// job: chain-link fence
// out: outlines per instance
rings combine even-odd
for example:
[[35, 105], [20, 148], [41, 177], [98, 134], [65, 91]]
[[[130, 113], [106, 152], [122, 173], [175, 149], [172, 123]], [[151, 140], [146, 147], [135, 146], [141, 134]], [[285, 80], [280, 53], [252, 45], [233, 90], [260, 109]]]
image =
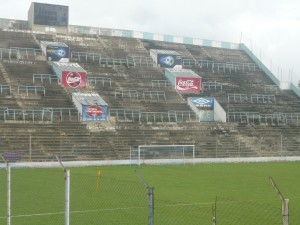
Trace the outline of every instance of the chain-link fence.
[[271, 204], [261, 203], [250, 201], [245, 201], [237, 200], [226, 198], [217, 198], [215, 204], [213, 212], [215, 219], [215, 224], [220, 225], [242, 225], [240, 224], [247, 225], [254, 225], [252, 224], [261, 225], [282, 225], [282, 220], [280, 203], [278, 204]]
[[6, 224], [6, 192], [6, 171], [0, 169], [0, 224]]
[[183, 224], [188, 225], [211, 224], [212, 213], [211, 212], [211, 204], [207, 203], [202, 204], [200, 203], [191, 204], [189, 203], [177, 203], [174, 201], [169, 202], [161, 201], [156, 196], [155, 201], [155, 212], [154, 216], [155, 224], [174, 225], [181, 225]]
[[[68, 195], [66, 187], [68, 183], [66, 177], [67, 173], [62, 169], [55, 169], [51, 168], [43, 169], [19, 169], [11, 167], [10, 170], [0, 169], [0, 224], [15, 225], [30, 225], [41, 224], [45, 225], [62, 224], [80, 225], [83, 224], [104, 224], [117, 225], [148, 224], [148, 203], [147, 188], [134, 176], [135, 180], [126, 180], [126, 178], [110, 177], [98, 174], [96, 169], [90, 170], [74, 168], [70, 170], [70, 190]], [[70, 196], [69, 205], [66, 196]], [[10, 184], [10, 192], [7, 187], [8, 183]], [[66, 224], [66, 214], [69, 219]], [[69, 209], [69, 215], [67, 211], [66, 204]], [[7, 176], [11, 177], [9, 182]]]
[[70, 219], [70, 224], [74, 225], [87, 224], [91, 225], [96, 224], [124, 225], [143, 224], [148, 224], [148, 209], [147, 190], [140, 181], [136, 177], [136, 180], [126, 180], [126, 178], [119, 178], [107, 176], [102, 173], [97, 174], [96, 169], [93, 173], [76, 170], [71, 170], [71, 202], [70, 206], [71, 210]]
[[[204, 203], [197, 199], [181, 198], [189, 193], [178, 193], [178, 197], [169, 198], [165, 196], [169, 189], [168, 184], [163, 190], [160, 186], [157, 195], [154, 188], [154, 204], [150, 202], [149, 185], [133, 172], [131, 175], [109, 174], [95, 168], [70, 168], [70, 205], [69, 224], [74, 225], [88, 224], [93, 225], [99, 224], [116, 225], [139, 225], [143, 224], [172, 225], [205, 225], [209, 224], [218, 225], [282, 225], [281, 200], [264, 203], [253, 201], [220, 197]], [[7, 202], [8, 198], [7, 179], [8, 170], [0, 169], [0, 224], [14, 225], [30, 225], [41, 224], [45, 225], [64, 224], [66, 213], [66, 178], [63, 170], [50, 168], [44, 169], [23, 169], [11, 168], [11, 193], [10, 224], [7, 221]], [[300, 224], [299, 207], [294, 201], [289, 210], [289, 225]], [[151, 213], [151, 205], [154, 210], [154, 217]]]
[[34, 224], [62, 224], [64, 216], [64, 174], [62, 170], [56, 169], [11, 169], [11, 224], [33, 225]]

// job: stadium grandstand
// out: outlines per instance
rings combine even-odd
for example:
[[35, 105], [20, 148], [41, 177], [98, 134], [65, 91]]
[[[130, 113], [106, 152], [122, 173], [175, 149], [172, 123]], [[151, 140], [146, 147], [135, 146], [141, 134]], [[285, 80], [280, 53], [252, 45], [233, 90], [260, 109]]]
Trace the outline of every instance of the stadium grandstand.
[[[0, 154], [9, 151], [21, 153], [23, 162], [31, 161], [38, 162], [53, 161], [56, 154], [64, 161], [116, 160], [125, 162], [131, 159], [131, 149], [141, 146], [194, 146], [194, 158], [221, 158], [286, 157], [300, 156], [300, 88], [290, 83], [289, 89], [280, 89], [280, 82], [256, 56], [242, 43], [233, 43], [126, 30], [69, 25], [67, 6], [32, 3], [27, 21], [0, 18]], [[47, 20], [47, 10], [55, 10], [59, 12], [56, 20]], [[148, 159], [156, 157], [154, 152]]]

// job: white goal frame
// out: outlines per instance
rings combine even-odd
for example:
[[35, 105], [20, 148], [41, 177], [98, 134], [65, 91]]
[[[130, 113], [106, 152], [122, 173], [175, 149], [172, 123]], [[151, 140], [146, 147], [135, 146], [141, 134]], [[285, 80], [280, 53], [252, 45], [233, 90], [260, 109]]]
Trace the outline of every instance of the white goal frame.
[[[140, 166], [143, 164], [161, 164], [159, 165], [168, 164], [184, 164], [182, 165], [189, 164], [195, 164], [195, 145], [140, 145], [138, 146], [131, 146], [130, 149], [130, 165], [136, 165]], [[145, 158], [145, 153], [148, 153], [147, 149], [152, 149], [156, 149], [154, 153], [159, 153], [159, 148], [162, 148], [161, 153], [167, 153], [169, 157], [160, 157], [159, 155], [152, 158], [147, 158], [147, 155]]]

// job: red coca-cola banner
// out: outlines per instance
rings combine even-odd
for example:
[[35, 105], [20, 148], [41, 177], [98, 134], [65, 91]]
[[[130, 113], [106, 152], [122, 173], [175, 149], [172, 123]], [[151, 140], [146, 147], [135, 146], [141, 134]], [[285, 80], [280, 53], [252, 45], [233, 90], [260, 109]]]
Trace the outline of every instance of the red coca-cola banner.
[[201, 78], [197, 78], [181, 77], [176, 77], [176, 90], [179, 92], [201, 92], [202, 88], [201, 87]]
[[63, 71], [62, 74], [62, 84], [64, 87], [71, 88], [85, 88], [86, 86], [86, 73], [82, 72], [75, 72]]

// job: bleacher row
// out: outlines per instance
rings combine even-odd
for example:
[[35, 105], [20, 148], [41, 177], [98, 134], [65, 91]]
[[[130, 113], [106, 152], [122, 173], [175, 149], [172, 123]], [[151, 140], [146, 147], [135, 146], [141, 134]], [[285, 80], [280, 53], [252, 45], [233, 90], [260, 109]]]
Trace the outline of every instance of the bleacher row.
[[[291, 90], [280, 90], [243, 51], [127, 38], [99, 36], [36, 34], [6, 31], [0, 31], [0, 48], [1, 53], [0, 72], [1, 81], [0, 86], [0, 153], [8, 150], [21, 151], [25, 161], [43, 161], [54, 160], [53, 155], [60, 155], [63, 160], [80, 160], [129, 159], [130, 146], [149, 145], [195, 144], [196, 157], [244, 157], [267, 156], [287, 156], [300, 155], [300, 100]], [[50, 76], [53, 72], [51, 66], [43, 59], [38, 44], [41, 40], [67, 43], [71, 50], [71, 60], [79, 63], [88, 73], [88, 86], [85, 91], [97, 91], [110, 107], [110, 120], [106, 123], [83, 123], [71, 100], [72, 90], [63, 89], [55, 78]], [[183, 56], [183, 66], [197, 72], [203, 78], [203, 92], [196, 94], [178, 94], [167, 82], [162, 69], [154, 67], [149, 54], [149, 49], [158, 49], [175, 50]], [[215, 97], [227, 113], [227, 123], [200, 123], [187, 104], [188, 96]]]

